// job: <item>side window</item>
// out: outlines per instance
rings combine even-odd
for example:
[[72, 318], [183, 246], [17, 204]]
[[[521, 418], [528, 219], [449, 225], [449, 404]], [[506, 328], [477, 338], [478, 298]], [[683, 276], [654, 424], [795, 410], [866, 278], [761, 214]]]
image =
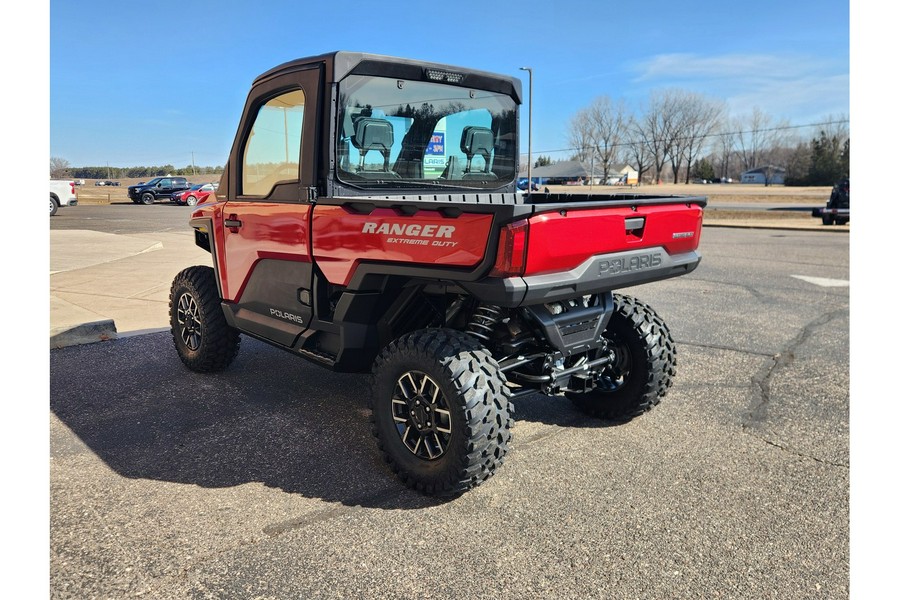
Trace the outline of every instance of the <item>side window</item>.
[[303, 90], [293, 90], [271, 99], [262, 106], [257, 114], [248, 138], [244, 142], [241, 165], [241, 183], [242, 195], [267, 197], [276, 183], [299, 180], [300, 150], [305, 99]]

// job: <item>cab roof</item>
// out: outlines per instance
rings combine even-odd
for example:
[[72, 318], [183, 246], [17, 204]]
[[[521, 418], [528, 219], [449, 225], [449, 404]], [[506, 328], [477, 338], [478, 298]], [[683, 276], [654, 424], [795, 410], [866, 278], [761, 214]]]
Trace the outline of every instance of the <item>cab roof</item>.
[[444, 74], [452, 74], [452, 78], [445, 78], [443, 82], [466, 87], [496, 91], [510, 95], [520, 105], [522, 101], [522, 84], [518, 78], [484, 71], [450, 65], [376, 54], [344, 51], [336, 51], [320, 55], [292, 60], [270, 69], [257, 77], [253, 82], [255, 86], [271, 78], [297, 70], [301, 70], [315, 64], [324, 64], [326, 73], [326, 79], [328, 83], [338, 82], [348, 75], [352, 74], [391, 77], [414, 80], [436, 80]]

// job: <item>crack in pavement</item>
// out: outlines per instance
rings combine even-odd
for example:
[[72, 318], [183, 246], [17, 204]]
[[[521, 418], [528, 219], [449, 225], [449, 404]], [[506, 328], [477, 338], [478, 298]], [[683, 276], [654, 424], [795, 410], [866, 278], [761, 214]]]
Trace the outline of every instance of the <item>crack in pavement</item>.
[[823, 464], [849, 468], [848, 464], [833, 462], [806, 455], [785, 445], [775, 442], [751, 430], [759, 425], [766, 419], [768, 407], [771, 401], [771, 382], [778, 372], [790, 366], [795, 361], [797, 349], [807, 342], [812, 336], [814, 331], [829, 324], [836, 319], [847, 314], [847, 308], [841, 308], [823, 314], [818, 318], [805, 325], [795, 337], [787, 343], [783, 350], [771, 357], [771, 364], [765, 365], [751, 377], [751, 390], [754, 394], [754, 399], [751, 403], [747, 420], [740, 424], [744, 432], [774, 447], [787, 451], [804, 458], [809, 458]]
[[697, 278], [696, 281], [712, 284], [722, 287], [732, 287], [744, 290], [763, 304], [771, 304], [774, 299], [765, 295], [754, 287], [749, 285], [727, 281], [720, 281], [708, 279], [703, 279]]
[[697, 342], [686, 342], [676, 340], [676, 345], [705, 349], [719, 350], [754, 356], [771, 357], [772, 355], [766, 352], [756, 351], [723, 345], [711, 344], [705, 344]]

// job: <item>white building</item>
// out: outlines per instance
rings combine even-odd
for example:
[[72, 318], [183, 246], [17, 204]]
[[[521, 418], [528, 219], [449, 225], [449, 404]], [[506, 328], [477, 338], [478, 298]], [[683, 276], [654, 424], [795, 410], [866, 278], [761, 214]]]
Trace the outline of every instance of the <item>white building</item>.
[[784, 185], [785, 169], [770, 165], [746, 171], [741, 174], [740, 183], [745, 184], [757, 184], [780, 185]]

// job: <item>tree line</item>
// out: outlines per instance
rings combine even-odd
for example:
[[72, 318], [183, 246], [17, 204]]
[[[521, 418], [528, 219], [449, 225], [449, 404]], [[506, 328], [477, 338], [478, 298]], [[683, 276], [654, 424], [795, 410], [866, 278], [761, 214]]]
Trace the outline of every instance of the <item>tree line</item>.
[[[631, 111], [623, 101], [604, 96], [598, 97], [570, 118], [567, 132], [572, 154], [569, 158], [590, 165], [595, 176], [607, 180], [614, 165], [626, 163], [638, 171], [638, 181], [685, 183], [695, 179], [729, 178], [738, 180], [742, 172], [762, 168], [768, 184], [776, 169], [783, 169], [785, 185], [829, 185], [849, 175], [849, 126], [846, 117], [829, 117], [825, 123], [817, 124], [813, 137], [805, 138], [799, 133], [811, 126], [793, 126], [786, 120], [779, 121], [756, 107], [750, 114], [733, 117], [728, 114], [724, 102], [698, 93], [677, 89], [655, 90], [637, 112]], [[549, 164], [549, 157], [540, 156], [537, 163]]]
[[172, 165], [122, 167], [100, 166], [72, 167], [66, 159], [58, 157], [50, 157], [50, 174], [52, 178], [75, 179], [111, 179], [134, 178], [149, 178], [168, 175], [179, 176], [189, 176], [215, 174], [221, 174], [225, 169], [221, 166], [194, 166], [190, 165], [182, 168], [177, 168]]

